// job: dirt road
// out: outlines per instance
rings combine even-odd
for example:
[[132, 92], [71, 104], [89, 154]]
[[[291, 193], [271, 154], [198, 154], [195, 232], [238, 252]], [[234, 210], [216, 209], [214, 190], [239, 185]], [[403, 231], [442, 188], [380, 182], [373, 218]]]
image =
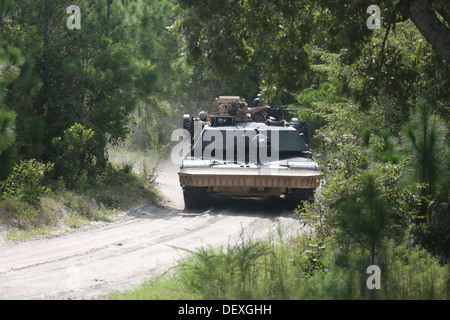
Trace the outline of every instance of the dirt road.
[[110, 223], [98, 223], [71, 233], [12, 244], [4, 244], [0, 246], [0, 299], [86, 299], [98, 297], [114, 290], [124, 290], [169, 269], [187, 252], [178, 248], [193, 249], [204, 246], [225, 246], [240, 241], [243, 230], [246, 238], [262, 238], [276, 234], [277, 219], [286, 233], [301, 232], [299, 221], [293, 218], [290, 210], [284, 207], [282, 202], [254, 199], [226, 201], [218, 199], [215, 206], [204, 212], [185, 212], [180, 188], [177, 183], [176, 167], [167, 162], [162, 168], [159, 178], [161, 188], [168, 202], [162, 207], [143, 205], [117, 217], [117, 221]]

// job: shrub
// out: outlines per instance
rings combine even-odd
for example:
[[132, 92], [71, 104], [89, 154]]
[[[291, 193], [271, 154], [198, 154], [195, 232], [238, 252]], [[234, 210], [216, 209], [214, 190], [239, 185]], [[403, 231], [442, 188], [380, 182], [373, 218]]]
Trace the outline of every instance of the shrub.
[[[445, 279], [449, 276], [445, 266], [439, 265], [438, 260], [426, 251], [416, 247], [404, 246], [398, 246], [390, 240], [385, 244], [388, 249], [384, 258], [379, 265], [381, 272], [381, 286], [376, 291], [377, 298], [383, 300], [440, 299], [446, 299]], [[311, 277], [298, 282], [297, 294], [294, 299], [354, 299], [359, 300], [369, 298], [366, 282], [368, 277], [367, 268], [371, 263], [366, 248], [354, 248], [346, 250], [336, 244], [329, 243], [324, 260], [328, 271], [315, 274]]]
[[56, 172], [59, 177], [62, 177], [67, 187], [72, 189], [83, 190], [88, 189], [88, 177], [92, 177], [95, 176], [97, 159], [96, 158], [97, 144], [94, 138], [94, 131], [86, 128], [80, 124], [76, 123], [70, 128], [64, 132], [64, 136], [55, 138], [52, 142], [56, 150], [58, 155], [55, 162]]
[[30, 204], [36, 205], [39, 203], [40, 197], [50, 192], [50, 190], [44, 183], [45, 174], [53, 169], [51, 164], [44, 164], [33, 159], [25, 161], [21, 161], [18, 165], [14, 166], [12, 171], [6, 180], [0, 183], [0, 188], [2, 192], [1, 197], [4, 199], [13, 199], [26, 202]]

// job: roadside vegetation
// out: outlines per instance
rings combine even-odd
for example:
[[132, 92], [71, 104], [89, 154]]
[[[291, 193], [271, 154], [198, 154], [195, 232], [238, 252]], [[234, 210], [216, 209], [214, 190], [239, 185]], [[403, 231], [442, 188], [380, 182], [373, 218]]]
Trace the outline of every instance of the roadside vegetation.
[[[366, 285], [366, 270], [369, 262], [364, 251], [360, 249], [350, 251], [342, 250], [341, 246], [332, 240], [325, 241], [305, 235], [290, 237], [284, 237], [269, 241], [255, 241], [243, 238], [241, 243], [227, 247], [217, 248], [203, 248], [193, 252], [186, 259], [163, 275], [127, 291], [118, 291], [103, 298], [117, 300], [210, 300], [249, 300], [253, 299], [264, 300], [268, 299], [295, 300], [323, 300], [371, 299], [371, 294]], [[388, 243], [389, 253], [383, 261], [381, 290], [377, 290], [377, 298], [382, 299], [398, 300], [449, 299], [446, 288], [447, 270], [427, 251]]]
[[94, 221], [100, 221], [111, 222], [115, 220], [115, 216], [142, 203], [157, 203], [160, 197], [159, 192], [152, 180], [155, 173], [151, 167], [138, 174], [134, 173], [131, 166], [120, 166], [113, 164], [109, 164], [102, 174], [97, 176], [94, 181], [85, 182], [77, 188], [69, 189], [61, 181], [55, 182], [47, 179], [42, 171], [38, 173], [39, 177], [37, 184], [32, 184], [28, 178], [30, 175], [35, 176], [38, 169], [25, 168], [23, 164], [15, 167], [13, 171], [21, 174], [16, 177], [11, 176], [3, 184], [5, 190], [7, 186], [15, 185], [14, 189], [8, 188], [8, 192], [4, 192], [0, 201], [0, 224], [4, 226], [5, 235], [3, 240], [8, 241], [24, 240], [33, 237], [73, 230], [88, 225]]
[[[159, 94], [166, 90], [161, 81], [161, 71], [170, 57], [171, 39], [165, 39], [167, 48], [162, 43], [168, 6], [162, 2], [154, 6], [141, 3], [89, 3], [75, 0], [72, 4], [82, 7], [83, 31], [69, 29], [66, 24], [66, 3], [62, 1], [37, 1], [30, 3], [0, 0], [0, 222], [2, 231], [6, 231], [6, 240], [15, 240], [62, 230], [77, 228], [95, 220], [112, 221], [116, 212], [121, 212], [141, 203], [157, 201], [159, 195], [154, 182], [157, 175], [156, 163], [149, 161], [137, 174], [133, 169], [133, 165], [109, 160], [108, 150], [126, 140], [133, 124], [132, 116], [144, 109], [164, 114], [167, 103], [158, 100], [155, 89], [159, 87]], [[148, 22], [150, 16], [159, 11], [164, 20]], [[157, 66], [150, 61], [157, 57], [164, 57]], [[147, 147], [152, 150], [162, 150], [154, 144]]]
[[[288, 115], [310, 123], [311, 147], [324, 175], [316, 201], [300, 203], [294, 214], [315, 232], [287, 239], [280, 234], [277, 241], [257, 242], [246, 239], [232, 247], [200, 249], [167, 274], [128, 293], [115, 293], [113, 299], [241, 299], [450, 299], [450, 223], [449, 192], [450, 178], [449, 123], [450, 119], [449, 8], [445, 0], [421, 1], [394, 0], [381, 3], [381, 29], [366, 28], [368, 1], [297, 1], [189, 1], [185, 0], [131, 1], [71, 1], [81, 9], [81, 29], [68, 29], [65, 0], [39, 0], [31, 2], [0, 0], [0, 224], [11, 240], [78, 227], [97, 220], [113, 221], [114, 214], [159, 197], [155, 182], [159, 157], [170, 152], [172, 130], [181, 127], [182, 114], [210, 110], [211, 102], [219, 95], [238, 95], [250, 102], [260, 93], [266, 105], [299, 110]], [[368, 292], [366, 284], [368, 265], [378, 265], [382, 271], [380, 290]]]

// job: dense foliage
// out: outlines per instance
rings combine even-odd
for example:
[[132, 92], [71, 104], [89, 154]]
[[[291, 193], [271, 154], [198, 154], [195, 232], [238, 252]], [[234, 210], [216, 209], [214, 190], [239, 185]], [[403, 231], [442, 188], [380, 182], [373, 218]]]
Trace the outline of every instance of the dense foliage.
[[[175, 29], [187, 43], [184, 50], [190, 62], [222, 75], [252, 67], [258, 68], [260, 89], [267, 102], [273, 106], [289, 104], [291, 108], [299, 108], [298, 116], [311, 123], [315, 137], [312, 146], [324, 174], [323, 183], [314, 203], [304, 203], [296, 210], [306, 223], [315, 228], [321, 240], [334, 239], [341, 245], [339, 258], [357, 250], [367, 264], [377, 264], [389, 255], [389, 243], [419, 245], [434, 253], [444, 262], [448, 261], [450, 251], [448, 246], [449, 210], [448, 178], [450, 101], [449, 82], [450, 7], [443, 1], [279, 1], [189, 1], [179, 0], [179, 18]], [[366, 11], [371, 4], [380, 5], [381, 29], [371, 30], [365, 23], [370, 16]]]
[[[422, 256], [417, 246], [424, 248], [447, 266], [450, 258], [449, 166], [450, 76], [450, 7], [445, 0], [400, 0], [378, 1], [367, 0], [223, 1], [172, 0], [72, 1], [80, 10], [80, 28], [69, 28], [67, 21], [76, 13], [67, 11], [68, 2], [60, 0], [13, 1], [0, 0], [0, 200], [0, 210], [23, 212], [22, 203], [29, 205], [30, 210], [45, 210], [52, 202], [47, 198], [52, 192], [72, 203], [72, 192], [87, 193], [117, 208], [117, 197], [107, 193], [113, 183], [142, 184], [129, 175], [130, 168], [116, 169], [109, 162], [107, 145], [118, 145], [131, 149], [165, 152], [170, 142], [171, 131], [181, 125], [182, 114], [208, 110], [217, 95], [238, 95], [250, 101], [259, 94], [273, 107], [287, 106], [298, 109], [297, 117], [310, 123], [313, 136], [311, 147], [324, 175], [315, 203], [304, 203], [296, 210], [298, 215], [316, 231], [317, 241], [305, 256], [292, 258], [294, 264], [302, 265], [299, 278], [314, 278], [316, 269], [327, 269], [321, 257], [326, 256], [331, 275], [339, 276], [351, 266], [387, 262], [396, 270], [393, 257], [411, 247], [410, 256]], [[380, 5], [381, 29], [371, 29], [365, 24], [370, 15], [366, 10], [372, 4]], [[234, 292], [218, 292], [193, 278], [188, 285], [204, 293], [211, 291], [219, 297], [227, 297]], [[245, 285], [257, 272], [253, 265], [245, 269], [230, 267]], [[259, 257], [267, 254], [265, 246], [252, 243], [252, 263], [261, 264]], [[275, 278], [271, 280], [271, 296], [280, 295]], [[250, 298], [251, 288], [244, 287], [239, 294]], [[220, 265], [228, 256], [219, 254], [215, 256]], [[333, 279], [327, 277], [324, 282], [338, 286]], [[227, 275], [216, 281], [233, 282]], [[324, 296], [322, 287], [316, 288], [317, 296]], [[239, 256], [238, 247], [228, 252]], [[154, 167], [149, 174], [154, 180]], [[347, 295], [360, 298], [363, 294]], [[349, 281], [357, 281], [348, 274]]]

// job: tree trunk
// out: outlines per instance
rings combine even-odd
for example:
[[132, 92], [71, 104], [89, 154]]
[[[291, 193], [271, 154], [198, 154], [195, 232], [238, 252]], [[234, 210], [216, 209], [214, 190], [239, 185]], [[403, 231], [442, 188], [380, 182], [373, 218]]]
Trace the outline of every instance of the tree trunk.
[[112, 1], [114, 0], [106, 0], [107, 4], [107, 16], [106, 35], [109, 36], [110, 26], [111, 7]]
[[415, 25], [428, 42], [432, 45], [433, 49], [445, 60], [448, 62], [450, 61], [450, 34], [445, 25], [437, 16], [431, 7], [423, 0], [413, 0], [409, 2], [409, 15]]
[[44, 18], [43, 41], [43, 63], [42, 68], [43, 68], [42, 72], [43, 78], [43, 102], [44, 106], [46, 106], [48, 101], [47, 100], [48, 91], [49, 87], [49, 81], [47, 69], [47, 58], [48, 44], [49, 22], [49, 16], [50, 0], [45, 0], [44, 5]]
[[107, 17], [108, 23], [110, 19], [111, 9], [112, 0], [107, 0]]

